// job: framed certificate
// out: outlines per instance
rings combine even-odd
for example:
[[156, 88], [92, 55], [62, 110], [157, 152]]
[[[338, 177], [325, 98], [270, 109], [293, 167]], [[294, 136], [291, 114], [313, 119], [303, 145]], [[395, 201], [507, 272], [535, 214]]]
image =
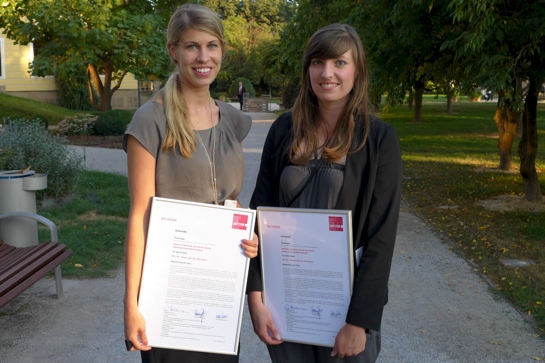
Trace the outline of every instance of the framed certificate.
[[258, 207], [258, 222], [260, 238], [260, 251], [262, 270], [264, 303], [269, 309], [282, 340], [317, 345], [333, 347], [336, 335], [345, 323], [346, 316], [352, 292], [354, 264], [352, 241], [351, 211], [339, 210], [300, 209], [268, 207]]
[[249, 262], [240, 245], [242, 239], [252, 239], [256, 211], [154, 197], [152, 203], [139, 296], [139, 309], [146, 320], [146, 331], [150, 346], [177, 349], [237, 355]]

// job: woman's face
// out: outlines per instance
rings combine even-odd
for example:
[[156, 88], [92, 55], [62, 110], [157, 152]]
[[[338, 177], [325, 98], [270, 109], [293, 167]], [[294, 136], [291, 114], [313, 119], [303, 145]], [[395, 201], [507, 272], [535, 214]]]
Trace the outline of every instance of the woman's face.
[[169, 43], [168, 46], [171, 57], [176, 61], [182, 85], [189, 88], [196, 88], [207, 87], [213, 82], [220, 70], [221, 66], [222, 53], [220, 40], [215, 36], [200, 30], [192, 29], [188, 29], [182, 36], [177, 45]]
[[312, 59], [308, 71], [312, 89], [318, 99], [320, 105], [335, 105], [344, 106], [348, 100], [349, 95], [354, 85], [356, 74], [356, 67], [352, 49], [350, 49], [338, 57], [330, 59]]

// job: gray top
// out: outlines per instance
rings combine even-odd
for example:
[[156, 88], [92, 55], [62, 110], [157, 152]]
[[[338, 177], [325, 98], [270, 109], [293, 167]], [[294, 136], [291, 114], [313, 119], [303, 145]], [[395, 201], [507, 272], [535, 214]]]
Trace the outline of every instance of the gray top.
[[[279, 189], [281, 206], [287, 206], [303, 186], [304, 189], [290, 207], [299, 208], [333, 209], [337, 203], [344, 177], [345, 166], [341, 164], [327, 162], [320, 159], [313, 159], [306, 165], [300, 166], [290, 165], [285, 168], [281, 175]], [[304, 186], [316, 166], [318, 169], [308, 184]]]
[[[214, 199], [210, 165], [205, 151], [202, 144], [198, 140], [196, 150], [189, 159], [182, 157], [179, 150], [164, 152], [160, 149], [166, 134], [166, 119], [163, 105], [153, 101], [149, 101], [137, 110], [123, 137], [123, 147], [126, 152], [128, 135], [134, 136], [156, 159], [156, 196], [159, 197], [206, 203], [213, 203]], [[242, 188], [244, 169], [244, 160], [242, 148], [240, 144], [248, 133], [251, 126], [251, 117], [243, 114], [232, 106], [215, 100], [219, 108], [219, 122], [215, 127], [215, 133], [210, 129], [197, 131], [205, 144], [209, 154], [212, 159], [212, 135], [215, 134], [216, 141], [215, 148], [215, 167], [217, 178], [218, 201], [222, 203], [225, 199], [236, 199]]]

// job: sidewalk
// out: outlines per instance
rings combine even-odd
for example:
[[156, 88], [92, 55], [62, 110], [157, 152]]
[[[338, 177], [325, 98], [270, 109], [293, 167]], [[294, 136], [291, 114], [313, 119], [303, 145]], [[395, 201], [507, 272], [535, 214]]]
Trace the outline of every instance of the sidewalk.
[[[414, 214], [410, 206], [403, 202], [390, 282], [390, 298], [385, 310], [382, 331], [382, 350], [379, 363], [405, 363], [532, 362], [545, 358], [545, 343], [526, 319], [497, 294], [474, 270], [472, 266], [454, 252], [433, 231], [427, 223]], [[55, 294], [54, 279], [42, 279], [19, 297], [0, 310], [0, 361], [4, 363], [49, 362], [139, 362], [139, 354], [125, 352], [123, 341], [123, 271], [121, 267], [112, 278], [84, 280], [64, 279], [65, 297], [60, 300], [51, 297]], [[241, 203], [247, 206], [255, 181], [264, 139], [271, 122], [255, 122], [244, 143], [246, 171]], [[93, 148], [73, 148], [85, 154], [87, 168], [126, 174], [126, 160], [124, 151]], [[265, 346], [255, 337], [247, 309], [243, 317], [240, 362], [245, 363], [269, 362]]]

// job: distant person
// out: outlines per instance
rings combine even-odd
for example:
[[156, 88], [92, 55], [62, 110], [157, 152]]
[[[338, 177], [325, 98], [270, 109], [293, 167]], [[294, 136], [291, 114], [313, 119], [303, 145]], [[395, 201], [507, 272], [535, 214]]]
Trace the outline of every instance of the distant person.
[[242, 112], [243, 106], [243, 96], [246, 91], [244, 86], [242, 82], [239, 82], [237, 97], [238, 97], [240, 105], [240, 109]]
[[352, 214], [353, 249], [362, 251], [359, 267], [355, 269], [353, 291], [344, 326], [337, 333], [334, 348], [282, 341], [268, 308], [263, 304], [260, 258], [251, 259], [247, 288], [249, 308], [255, 332], [266, 345], [273, 363], [300, 363], [329, 362], [368, 363], [377, 361], [381, 345], [381, 325], [383, 310], [388, 298], [388, 285], [399, 215], [403, 167], [398, 138], [394, 128], [368, 113], [368, 79], [364, 50], [360, 39], [353, 28], [344, 24], [333, 24], [318, 30], [310, 39], [305, 49], [300, 92], [291, 111], [279, 116], [269, 130], [263, 150], [260, 168], [250, 205], [252, 209], [261, 206], [350, 210]]
[[[150, 101], [137, 110], [123, 138], [123, 147], [127, 151], [130, 206], [125, 252], [126, 266], [124, 310], [125, 337], [133, 346], [132, 350], [140, 350], [142, 362], [225, 362], [238, 363], [238, 355], [227, 355], [149, 347], [146, 333], [146, 323], [138, 308], [138, 299], [146, 240], [152, 196], [205, 203], [222, 204], [228, 199], [236, 200], [242, 188], [244, 169], [244, 160], [241, 143], [251, 128], [251, 119], [230, 105], [214, 100], [210, 97], [209, 87], [220, 71], [222, 56], [225, 51], [224, 33], [220, 16], [202, 5], [187, 4], [178, 8], [171, 17], [167, 30], [167, 46], [169, 54], [176, 66], [176, 71], [171, 75], [163, 89]], [[257, 236], [252, 240], [243, 240], [241, 246], [247, 257], [257, 256]]]

